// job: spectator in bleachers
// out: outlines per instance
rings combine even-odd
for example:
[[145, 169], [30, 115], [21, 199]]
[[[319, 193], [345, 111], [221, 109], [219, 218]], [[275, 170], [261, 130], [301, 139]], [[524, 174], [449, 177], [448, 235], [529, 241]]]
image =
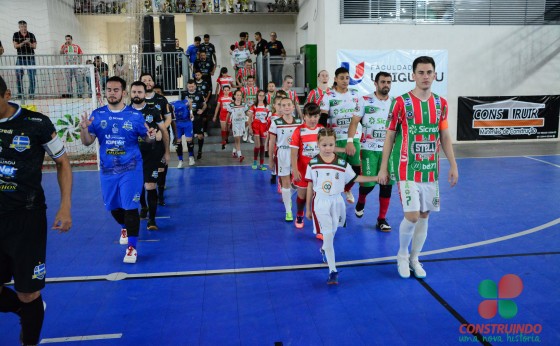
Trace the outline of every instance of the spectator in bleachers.
[[[27, 23], [23, 20], [18, 21], [19, 31], [15, 32], [13, 36], [13, 43], [14, 47], [17, 51], [17, 58], [16, 65], [20, 65], [24, 66], [31, 65], [35, 65], [35, 55], [34, 51], [37, 45], [37, 41], [35, 35], [32, 33], [27, 31]], [[35, 91], [35, 70], [33, 69], [28, 70], [29, 86], [29, 97], [33, 99]], [[24, 73], [24, 69], [19, 69], [16, 73], [18, 91], [18, 95], [15, 97], [23, 97], [23, 88], [22, 81]]]
[[99, 75], [101, 86], [102, 89], [105, 90], [108, 77], [108, 73], [109, 69], [108, 65], [104, 62], [103, 62], [101, 57], [97, 55], [94, 59], [94, 65]]
[[268, 42], [262, 38], [262, 36], [261, 32], [257, 32], [254, 34], [256, 45], [253, 53], [256, 55], [263, 54], [264, 56], [266, 48]]
[[266, 52], [271, 58], [270, 67], [271, 74], [272, 80], [277, 85], [282, 85], [282, 79], [283, 61], [280, 57], [284, 58], [286, 56], [286, 52], [282, 43], [282, 42], [277, 40], [277, 36], [276, 32], [271, 32], [270, 36], [270, 40], [267, 45]]
[[[60, 48], [60, 54], [64, 55], [64, 61], [65, 65], [77, 65], [82, 64], [82, 58], [83, 52], [80, 46], [73, 43], [73, 37], [69, 34], [65, 36], [65, 40], [64, 44]], [[75, 80], [77, 89], [78, 97], [81, 97], [83, 92], [84, 72], [80, 69], [66, 69], [65, 71], [67, 87], [67, 97], [72, 97], [73, 93], [73, 80]]]

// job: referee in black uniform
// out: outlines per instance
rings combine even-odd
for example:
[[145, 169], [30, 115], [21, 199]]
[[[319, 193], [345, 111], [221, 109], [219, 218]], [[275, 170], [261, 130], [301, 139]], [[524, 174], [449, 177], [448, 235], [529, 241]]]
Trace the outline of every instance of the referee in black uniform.
[[[45, 287], [47, 224], [45, 196], [41, 184], [43, 163], [45, 152], [55, 160], [61, 195], [61, 203], [52, 228], [62, 232], [68, 231], [72, 224], [70, 212], [71, 202], [72, 173], [69, 161], [63, 144], [56, 134], [54, 126], [48, 117], [42, 114], [24, 109], [14, 103], [10, 103], [5, 80], [0, 75], [0, 217], [3, 223], [0, 232], [0, 312], [17, 314], [20, 318], [21, 326], [20, 338], [23, 345], [35, 345], [39, 343], [44, 316], [44, 308], [40, 290]], [[4, 286], [13, 279], [15, 291]]]

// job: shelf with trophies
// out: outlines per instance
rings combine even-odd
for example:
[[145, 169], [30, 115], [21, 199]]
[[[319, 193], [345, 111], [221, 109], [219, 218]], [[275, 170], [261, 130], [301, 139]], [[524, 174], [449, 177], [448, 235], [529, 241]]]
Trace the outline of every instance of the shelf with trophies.
[[[140, 1], [140, 12], [148, 14], [159, 14], [163, 13], [176, 14], [184, 13], [191, 14], [259, 14], [292, 15], [299, 12], [299, 5], [298, 0], [276, 0], [268, 3], [245, 0], [144, 0], [142, 5]], [[113, 14], [128, 14], [131, 0], [106, 1], [96, 0], [74, 0], [74, 12], [78, 14], [100, 15]]]

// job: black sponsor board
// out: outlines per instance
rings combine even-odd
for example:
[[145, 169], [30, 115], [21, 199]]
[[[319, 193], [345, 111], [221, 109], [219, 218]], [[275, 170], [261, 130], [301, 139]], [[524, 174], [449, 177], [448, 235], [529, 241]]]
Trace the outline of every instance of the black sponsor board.
[[547, 95], [545, 96], [506, 96], [484, 97], [459, 97], [458, 104], [457, 141], [487, 140], [536, 139], [558, 138], [558, 132], [560, 108], [560, 95]]

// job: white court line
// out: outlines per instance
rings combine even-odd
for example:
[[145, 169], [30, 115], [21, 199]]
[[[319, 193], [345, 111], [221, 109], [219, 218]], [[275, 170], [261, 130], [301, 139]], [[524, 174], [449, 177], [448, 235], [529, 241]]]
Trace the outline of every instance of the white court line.
[[555, 164], [547, 161], [538, 159], [533, 157], [527, 156], [525, 156], [525, 158], [540, 162], [550, 165], [554, 166], [555, 167], [560, 168], [560, 165]]
[[[127, 274], [121, 279], [146, 278], [185, 276], [197, 276], [217, 274], [234, 274], [258, 272], [285, 271], [307, 269], [316, 269], [326, 267], [327, 264], [322, 263], [320, 264], [311, 264], [287, 266], [261, 267], [230, 269], [203, 270], [193, 271], [164, 272], [154, 273]], [[541, 231], [556, 225], [560, 223], [560, 217], [547, 223], [527, 230], [499, 237], [477, 242], [434, 250], [423, 252], [420, 254], [425, 256], [444, 253], [472, 248], [500, 242], [520, 237]], [[366, 264], [383, 262], [396, 260], [396, 256], [391, 256], [349, 261], [337, 262], [337, 266], [349, 266], [359, 264]], [[97, 275], [95, 276], [67, 277], [53, 278], [47, 278], [46, 282], [83, 281], [102, 280], [107, 279], [108, 275]]]
[[93, 335], [77, 336], [69, 337], [49, 338], [45, 338], [40, 341], [40, 344], [55, 343], [67, 342], [80, 341], [101, 340], [110, 339], [118, 339], [122, 337], [122, 332], [117, 334], [107, 334]]

